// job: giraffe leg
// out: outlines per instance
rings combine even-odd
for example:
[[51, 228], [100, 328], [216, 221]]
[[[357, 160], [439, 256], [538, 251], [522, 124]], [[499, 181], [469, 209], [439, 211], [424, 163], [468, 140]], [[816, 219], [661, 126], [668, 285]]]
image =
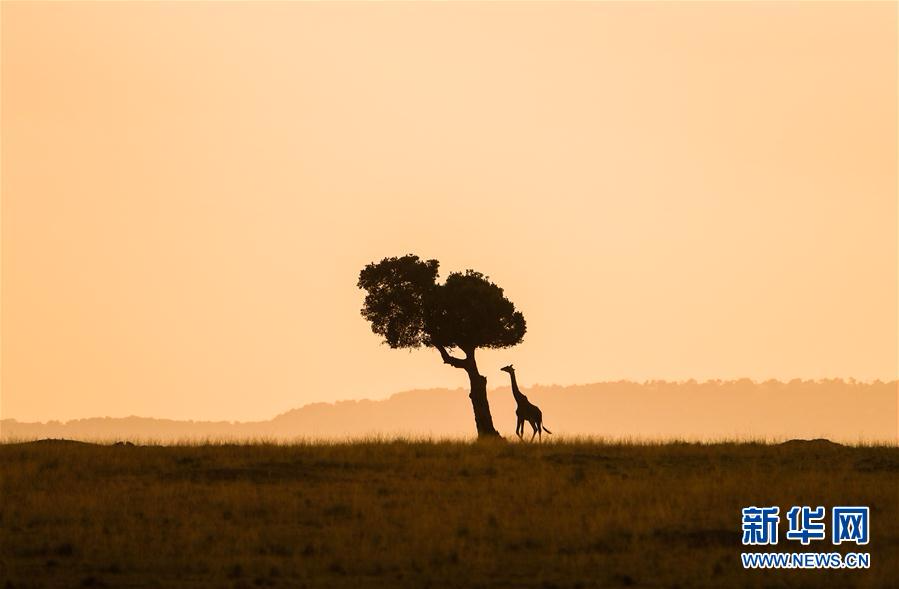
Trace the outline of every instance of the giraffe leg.
[[523, 419], [519, 417], [517, 421], [516, 431], [516, 435], [521, 439], [523, 434], [524, 423]]
[[533, 441], [538, 432], [537, 425], [536, 427], [535, 422], [530, 422], [533, 429], [533, 433], [532, 436], [531, 441]]

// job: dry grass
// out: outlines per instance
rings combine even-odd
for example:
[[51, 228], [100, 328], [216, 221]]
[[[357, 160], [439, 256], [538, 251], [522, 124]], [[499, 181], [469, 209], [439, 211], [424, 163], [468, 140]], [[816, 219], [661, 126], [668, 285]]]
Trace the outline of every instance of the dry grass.
[[[602, 586], [679, 587], [786, 586], [887, 587], [899, 577], [899, 448], [744, 444], [618, 444], [577, 441], [547, 444], [375, 441], [347, 444], [215, 445], [123, 447], [54, 442], [0, 445], [0, 587], [249, 587], [262, 586], [353, 587], [577, 587]], [[740, 564], [740, 508], [751, 504], [780, 506], [858, 504], [871, 506], [870, 571], [744, 571]], [[784, 540], [782, 523], [780, 550], [800, 551], [802, 545]], [[828, 540], [812, 545], [813, 550], [832, 551]]]

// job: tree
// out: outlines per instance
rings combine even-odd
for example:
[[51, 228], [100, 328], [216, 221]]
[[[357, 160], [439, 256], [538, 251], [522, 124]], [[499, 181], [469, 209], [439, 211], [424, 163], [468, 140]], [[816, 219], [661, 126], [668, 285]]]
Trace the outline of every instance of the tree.
[[[439, 264], [437, 260], [421, 260], [418, 256], [410, 255], [388, 258], [368, 265], [361, 271], [358, 286], [367, 292], [361, 315], [371, 323], [372, 332], [382, 337], [391, 348], [407, 348], [434, 347], [439, 353], [444, 363], [467, 372], [470, 383], [470, 394], [478, 437], [495, 437], [499, 435], [493, 424], [486, 392], [487, 379], [479, 373], [475, 355], [477, 348], [506, 348], [521, 343], [526, 330], [525, 318], [504, 295], [502, 289], [481, 273], [473, 270], [450, 273], [443, 285], [437, 282]], [[463, 357], [455, 355], [457, 349]]]

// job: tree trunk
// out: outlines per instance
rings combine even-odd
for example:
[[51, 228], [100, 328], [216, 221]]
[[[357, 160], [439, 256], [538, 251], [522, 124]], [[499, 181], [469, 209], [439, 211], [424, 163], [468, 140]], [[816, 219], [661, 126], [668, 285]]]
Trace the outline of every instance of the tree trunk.
[[479, 439], [502, 439], [495, 427], [494, 427], [487, 397], [486, 385], [488, 380], [478, 372], [475, 356], [475, 348], [463, 349], [466, 358], [458, 358], [451, 356], [443, 345], [434, 345], [440, 353], [444, 363], [466, 371], [470, 380], [470, 397], [474, 412], [477, 431]]
[[488, 401], [486, 387], [487, 379], [478, 373], [476, 367], [468, 370], [470, 381], [470, 392], [469, 396], [472, 403], [475, 419], [477, 431], [479, 439], [500, 437], [498, 432], [494, 427]]

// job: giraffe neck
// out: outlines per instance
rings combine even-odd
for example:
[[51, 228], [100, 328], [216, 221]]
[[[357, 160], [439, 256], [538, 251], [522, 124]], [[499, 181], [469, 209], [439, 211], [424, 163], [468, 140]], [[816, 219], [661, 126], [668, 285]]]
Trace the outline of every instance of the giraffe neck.
[[514, 397], [516, 401], [521, 401], [524, 397], [519, 388], [517, 384], [515, 373], [511, 371], [510, 375], [511, 379], [511, 386]]

